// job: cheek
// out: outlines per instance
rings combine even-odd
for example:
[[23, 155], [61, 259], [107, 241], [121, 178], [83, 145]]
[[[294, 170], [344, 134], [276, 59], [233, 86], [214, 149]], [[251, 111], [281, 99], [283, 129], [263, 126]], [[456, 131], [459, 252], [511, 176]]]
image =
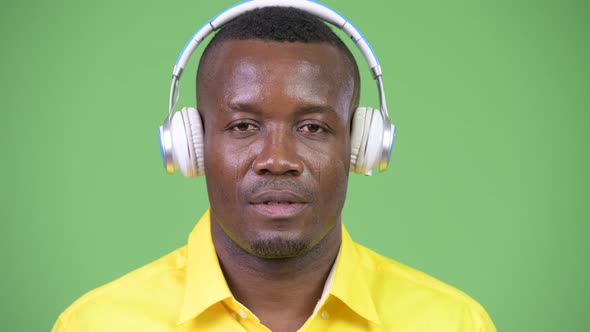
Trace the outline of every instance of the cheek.
[[341, 207], [344, 203], [347, 189], [349, 169], [349, 160], [348, 149], [344, 148], [342, 150], [334, 151], [330, 153], [316, 153], [313, 155], [312, 162], [316, 180], [319, 186], [320, 206]]
[[215, 177], [223, 181], [230, 183], [234, 181], [238, 180], [239, 170], [240, 166], [243, 165], [245, 158], [244, 151], [244, 147], [239, 145], [234, 142], [227, 142], [227, 138], [224, 135], [222, 129], [225, 125], [216, 117], [209, 114], [204, 118], [204, 162], [206, 177]]
[[216, 142], [213, 144], [205, 144], [204, 153], [204, 160], [207, 186], [211, 205], [224, 205], [237, 200], [238, 188], [243, 179], [243, 175], [247, 158], [248, 148], [237, 148], [214, 137], [205, 137], [211, 142]]

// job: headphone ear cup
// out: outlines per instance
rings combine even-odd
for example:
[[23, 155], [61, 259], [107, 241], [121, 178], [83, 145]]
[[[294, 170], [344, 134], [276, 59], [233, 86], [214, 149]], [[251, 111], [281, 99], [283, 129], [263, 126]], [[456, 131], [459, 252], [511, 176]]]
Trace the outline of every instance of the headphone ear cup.
[[188, 145], [188, 150], [190, 158], [190, 170], [189, 174], [184, 174], [187, 176], [193, 177], [205, 175], [204, 164], [203, 141], [203, 128], [201, 119], [197, 109], [190, 107], [184, 107], [181, 111], [186, 134], [186, 138]]
[[364, 107], [360, 107], [355, 110], [351, 124], [351, 149], [350, 172], [358, 173], [357, 169], [357, 165], [363, 163], [359, 159], [361, 152], [361, 146], [366, 140], [366, 134], [368, 131], [368, 121], [366, 121], [366, 112], [367, 108]]
[[176, 112], [173, 116], [170, 122], [170, 127], [171, 145], [172, 149], [171, 150], [173, 166], [172, 172], [175, 170], [179, 170], [186, 176], [190, 176], [192, 165], [189, 149], [189, 143], [187, 139], [187, 134], [184, 122], [184, 118], [181, 112]]
[[356, 173], [367, 175], [371, 175], [373, 168], [378, 166], [381, 152], [383, 135], [383, 121], [380, 110], [368, 107], [358, 107], [353, 115], [351, 135], [351, 154], [350, 171]]
[[173, 169], [180, 170], [186, 177], [192, 177], [204, 175], [203, 153], [202, 124], [197, 110], [193, 108], [183, 108], [181, 111], [174, 114], [170, 123], [170, 134], [171, 138]]

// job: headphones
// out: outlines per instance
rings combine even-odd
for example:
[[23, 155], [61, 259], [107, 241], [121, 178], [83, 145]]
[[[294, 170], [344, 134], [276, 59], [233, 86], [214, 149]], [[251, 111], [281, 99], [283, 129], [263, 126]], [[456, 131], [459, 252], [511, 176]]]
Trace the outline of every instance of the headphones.
[[196, 48], [208, 35], [233, 19], [253, 9], [274, 6], [296, 8], [311, 14], [341, 29], [354, 41], [366, 60], [377, 83], [380, 100], [380, 109], [365, 107], [359, 107], [355, 110], [352, 121], [350, 171], [358, 174], [371, 175], [373, 168], [379, 167], [381, 172], [386, 170], [390, 159], [396, 132], [395, 126], [389, 121], [382, 79], [382, 72], [377, 58], [363, 35], [343, 16], [329, 7], [314, 1], [306, 0], [247, 0], [227, 9], [216, 16], [199, 29], [191, 38], [180, 53], [173, 70], [169, 101], [169, 113], [159, 129], [159, 138], [162, 161], [167, 173], [172, 174], [176, 170], [180, 170], [185, 176], [192, 177], [204, 175], [203, 131], [201, 117], [195, 108], [185, 107], [179, 112], [174, 113], [174, 108], [179, 97], [178, 81], [190, 57]]

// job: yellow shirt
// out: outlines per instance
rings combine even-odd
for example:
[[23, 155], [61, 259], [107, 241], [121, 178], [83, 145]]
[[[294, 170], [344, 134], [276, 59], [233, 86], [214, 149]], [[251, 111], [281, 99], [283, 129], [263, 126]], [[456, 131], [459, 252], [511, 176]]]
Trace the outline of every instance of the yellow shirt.
[[[150, 332], [195, 331], [269, 331], [249, 310], [234, 299], [221, 270], [211, 238], [209, 211], [201, 219], [189, 237], [188, 245], [83, 296], [61, 314], [51, 332], [104, 332], [133, 331]], [[378, 254], [352, 241], [347, 231], [343, 228], [342, 242], [339, 255], [325, 289], [325, 293], [312, 315], [299, 331], [331, 331], [346, 332], [350, 331], [451, 332], [491, 332], [496, 330], [485, 310], [467, 295], [427, 275]]]

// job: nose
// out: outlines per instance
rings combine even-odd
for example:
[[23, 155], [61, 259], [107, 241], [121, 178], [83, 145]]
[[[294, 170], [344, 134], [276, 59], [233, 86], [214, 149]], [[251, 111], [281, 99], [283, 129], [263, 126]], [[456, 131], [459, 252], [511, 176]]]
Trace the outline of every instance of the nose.
[[259, 153], [256, 157], [253, 164], [254, 171], [260, 175], [300, 175], [303, 171], [304, 165], [297, 152], [296, 139], [293, 134], [288, 129], [282, 128], [277, 128], [269, 131], [262, 139], [260, 143], [262, 146]]

